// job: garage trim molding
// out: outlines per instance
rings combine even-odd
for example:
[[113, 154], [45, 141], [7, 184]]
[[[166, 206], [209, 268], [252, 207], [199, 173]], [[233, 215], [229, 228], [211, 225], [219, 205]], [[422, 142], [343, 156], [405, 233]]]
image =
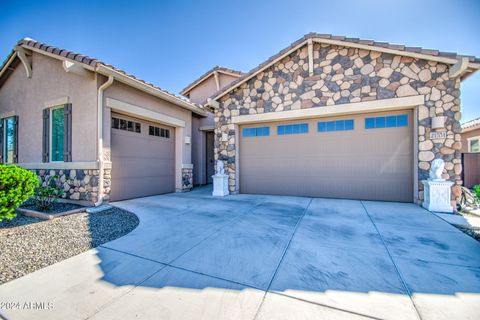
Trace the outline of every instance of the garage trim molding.
[[369, 101], [322, 107], [306, 109], [291, 110], [287, 111], [263, 113], [261, 114], [241, 115], [232, 117], [232, 123], [237, 125], [241, 124], [266, 122], [288, 120], [304, 119], [322, 117], [352, 114], [370, 112], [377, 112], [391, 110], [400, 110], [408, 108], [413, 108], [424, 103], [425, 99], [425, 95], [416, 95], [407, 97]]
[[152, 120], [158, 122], [175, 127], [179, 127], [184, 128], [186, 124], [185, 125], [185, 121], [157, 112], [146, 109], [132, 104], [111, 98], [106, 98], [106, 106], [120, 112], [134, 117], [141, 118], [148, 120]]

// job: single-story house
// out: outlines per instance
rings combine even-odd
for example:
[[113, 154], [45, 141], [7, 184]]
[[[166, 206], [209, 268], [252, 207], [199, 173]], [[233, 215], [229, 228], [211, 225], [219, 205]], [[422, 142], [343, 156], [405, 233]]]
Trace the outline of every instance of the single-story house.
[[464, 153], [475, 153], [480, 152], [480, 118], [477, 118], [470, 121], [466, 122], [462, 124], [462, 147], [461, 151]]
[[480, 58], [368, 40], [312, 33], [306, 35], [211, 96], [204, 104], [214, 110], [215, 132], [215, 159], [224, 160], [231, 192], [398, 201], [421, 203], [424, 195], [421, 180], [427, 179], [431, 161], [439, 157], [445, 161], [444, 178], [455, 182], [452, 198], [457, 195], [461, 184], [461, 165], [460, 82], [480, 68]]
[[93, 58], [51, 46], [29, 39], [22, 39], [14, 48], [0, 69], [0, 158], [2, 163], [13, 163], [36, 172], [44, 180], [51, 176], [57, 176], [66, 191], [65, 199], [97, 204], [107, 200], [118, 200], [170, 192], [189, 190], [193, 185], [193, 171], [192, 158], [199, 156], [193, 154], [192, 125], [210, 114], [203, 107], [170, 93], [114, 67]]
[[65, 199], [95, 203], [191, 189], [195, 185], [209, 183], [217, 159], [224, 161], [231, 192], [400, 201], [422, 203], [423, 197], [422, 180], [428, 178], [431, 160], [441, 158], [446, 162], [444, 177], [456, 183], [451, 194], [456, 195], [462, 183], [460, 107], [460, 82], [480, 68], [480, 58], [394, 44], [312, 33], [303, 37], [247, 73], [219, 67], [210, 70], [182, 90], [183, 99], [98, 60], [27, 39], [21, 40], [7, 58], [0, 70], [0, 88], [1, 162], [14, 163], [34, 171], [44, 180], [50, 176], [58, 176], [66, 191]]

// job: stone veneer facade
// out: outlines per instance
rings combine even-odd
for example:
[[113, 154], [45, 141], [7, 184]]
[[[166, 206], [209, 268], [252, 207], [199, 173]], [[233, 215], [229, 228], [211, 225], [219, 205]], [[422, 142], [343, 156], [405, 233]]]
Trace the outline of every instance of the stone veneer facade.
[[182, 168], [182, 192], [190, 191], [193, 187], [193, 167], [191, 168]]
[[[62, 186], [65, 192], [62, 198], [69, 200], [77, 200], [90, 202], [94, 203], [98, 201], [99, 170], [93, 169], [36, 169], [31, 171], [35, 173], [44, 185], [46, 180], [53, 176], [57, 177], [52, 181], [57, 185]], [[108, 201], [108, 197], [110, 192], [110, 186], [111, 178], [109, 168], [104, 171], [104, 199]]]
[[[423, 186], [420, 181], [428, 178], [431, 161], [441, 157], [446, 163], [443, 177], [456, 183], [452, 194], [457, 195], [461, 182], [461, 171], [460, 100], [459, 79], [449, 79], [449, 66], [445, 64], [373, 51], [316, 43], [313, 46], [314, 68], [313, 76], [309, 75], [307, 46], [302, 47], [266, 69], [220, 99], [220, 106], [215, 112], [215, 158], [225, 161], [226, 172], [229, 176], [229, 187], [231, 192], [237, 191], [235, 160], [236, 155], [235, 126], [231, 121], [233, 116], [322, 107], [357, 102], [420, 95], [425, 95], [425, 103], [417, 107], [418, 127], [418, 200], [423, 201]], [[431, 117], [444, 116], [447, 139], [430, 140], [429, 136], [431, 129]]]

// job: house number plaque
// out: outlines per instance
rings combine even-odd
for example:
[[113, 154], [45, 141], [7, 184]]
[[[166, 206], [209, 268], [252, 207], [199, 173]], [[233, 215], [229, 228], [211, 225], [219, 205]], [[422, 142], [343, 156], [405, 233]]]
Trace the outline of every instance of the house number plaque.
[[447, 137], [447, 132], [445, 131], [441, 132], [430, 132], [430, 139], [446, 139]]

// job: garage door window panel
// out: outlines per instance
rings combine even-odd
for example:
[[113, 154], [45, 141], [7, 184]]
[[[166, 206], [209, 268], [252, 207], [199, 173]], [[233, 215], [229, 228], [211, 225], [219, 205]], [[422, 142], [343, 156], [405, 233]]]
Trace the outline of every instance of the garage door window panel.
[[149, 129], [149, 135], [151, 136], [155, 136], [165, 138], [170, 138], [170, 130], [168, 129], [163, 128], [155, 126], [151, 126], [150, 124]]
[[371, 129], [388, 128], [403, 127], [407, 127], [408, 125], [408, 115], [397, 115], [395, 116], [373, 117], [369, 118], [365, 118], [365, 129]]
[[354, 120], [348, 119], [350, 120], [341, 120], [331, 121], [323, 122], [325, 121], [318, 122], [317, 126], [317, 131], [320, 132], [346, 131], [355, 129], [354, 128]]
[[243, 128], [242, 132], [242, 136], [245, 137], [251, 137], [266, 136], [270, 136], [270, 127], [256, 127], [254, 128]]
[[308, 133], [309, 130], [308, 123], [300, 123], [302, 124], [297, 124], [279, 125], [277, 128], [277, 135], [284, 135], [299, 134], [303, 134]]
[[133, 121], [123, 119], [115, 117], [112, 117], [112, 121], [111, 126], [114, 129], [122, 130], [127, 131], [138, 133], [141, 133], [141, 123]]

